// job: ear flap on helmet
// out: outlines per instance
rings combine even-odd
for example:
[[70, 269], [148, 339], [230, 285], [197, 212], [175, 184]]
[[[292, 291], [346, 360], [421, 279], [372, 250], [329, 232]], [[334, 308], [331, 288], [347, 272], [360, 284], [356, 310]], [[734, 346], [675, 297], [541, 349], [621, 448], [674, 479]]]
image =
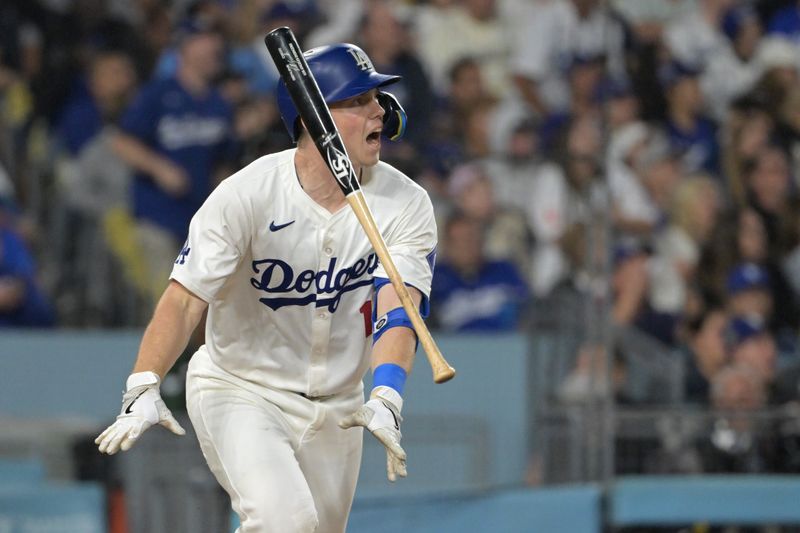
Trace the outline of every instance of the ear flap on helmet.
[[377, 98], [379, 103], [384, 110], [382, 134], [390, 140], [395, 141], [399, 140], [405, 133], [407, 122], [407, 115], [403, 108], [395, 96], [390, 93], [378, 91]]

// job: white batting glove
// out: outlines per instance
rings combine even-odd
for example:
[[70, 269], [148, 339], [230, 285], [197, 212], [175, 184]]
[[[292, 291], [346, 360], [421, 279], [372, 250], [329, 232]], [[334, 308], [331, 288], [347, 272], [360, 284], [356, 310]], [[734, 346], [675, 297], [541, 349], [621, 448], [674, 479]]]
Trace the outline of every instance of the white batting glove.
[[184, 435], [185, 431], [175, 419], [161, 398], [159, 391], [160, 378], [153, 372], [139, 372], [129, 376], [126, 385], [126, 391], [123, 396], [121, 411], [115, 422], [99, 435], [95, 440], [100, 452], [112, 455], [120, 450], [127, 451], [145, 430], [157, 423], [162, 425], [177, 435]]
[[359, 426], [366, 427], [381, 443], [386, 448], [387, 456], [387, 474], [389, 481], [394, 482], [398, 476], [407, 477], [406, 460], [406, 453], [400, 445], [401, 435], [400, 428], [402, 403], [402, 398], [399, 393], [390, 387], [381, 386], [373, 389], [369, 400], [355, 412], [339, 422], [339, 426], [344, 429]]

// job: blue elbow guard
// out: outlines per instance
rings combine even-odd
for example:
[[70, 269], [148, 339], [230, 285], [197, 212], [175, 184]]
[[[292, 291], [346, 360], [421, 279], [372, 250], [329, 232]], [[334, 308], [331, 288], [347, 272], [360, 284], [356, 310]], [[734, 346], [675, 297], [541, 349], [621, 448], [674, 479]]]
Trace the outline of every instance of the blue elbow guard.
[[389, 312], [377, 319], [374, 324], [373, 333], [373, 346], [383, 334], [390, 329], [396, 327], [406, 327], [414, 331], [414, 327], [404, 308], [399, 307], [389, 311]]

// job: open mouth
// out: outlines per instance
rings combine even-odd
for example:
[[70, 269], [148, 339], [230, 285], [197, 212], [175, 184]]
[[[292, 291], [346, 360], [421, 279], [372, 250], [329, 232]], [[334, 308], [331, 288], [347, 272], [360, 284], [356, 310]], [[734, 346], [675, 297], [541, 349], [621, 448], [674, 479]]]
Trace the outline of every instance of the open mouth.
[[368, 144], [379, 144], [380, 142], [380, 131], [375, 131], [366, 136], [366, 140]]

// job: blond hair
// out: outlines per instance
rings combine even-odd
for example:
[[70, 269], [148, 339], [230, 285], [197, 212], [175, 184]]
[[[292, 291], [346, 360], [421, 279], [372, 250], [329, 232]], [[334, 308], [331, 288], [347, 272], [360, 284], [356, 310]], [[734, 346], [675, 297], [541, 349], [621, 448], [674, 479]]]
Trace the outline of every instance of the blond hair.
[[694, 239], [700, 239], [699, 231], [694, 218], [694, 210], [695, 202], [704, 200], [704, 193], [712, 192], [718, 199], [720, 195], [720, 189], [716, 181], [707, 174], [694, 174], [678, 183], [672, 197], [670, 215], [673, 224], [681, 228]]

